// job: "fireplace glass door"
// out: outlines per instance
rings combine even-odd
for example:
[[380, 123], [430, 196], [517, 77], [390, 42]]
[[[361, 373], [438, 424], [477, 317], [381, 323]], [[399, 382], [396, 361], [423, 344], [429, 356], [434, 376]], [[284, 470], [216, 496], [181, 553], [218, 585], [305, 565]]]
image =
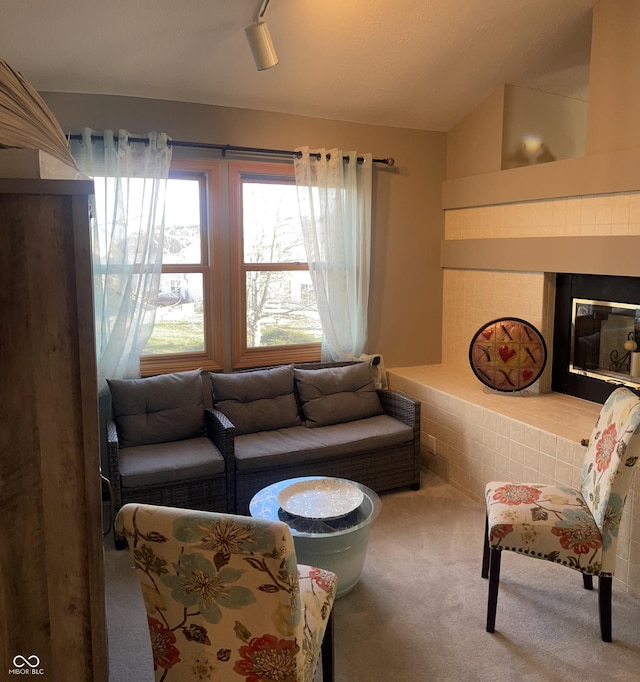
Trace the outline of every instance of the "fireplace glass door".
[[575, 298], [572, 302], [572, 327], [570, 373], [581, 375], [636, 387], [640, 386], [640, 352], [633, 353], [640, 350], [640, 307], [630, 304]]

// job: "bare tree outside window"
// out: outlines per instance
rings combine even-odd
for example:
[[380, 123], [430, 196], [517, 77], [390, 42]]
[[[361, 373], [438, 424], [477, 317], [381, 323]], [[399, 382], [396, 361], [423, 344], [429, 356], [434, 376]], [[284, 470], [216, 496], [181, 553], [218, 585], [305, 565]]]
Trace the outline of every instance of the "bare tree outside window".
[[298, 213], [296, 190], [293, 184], [243, 182], [243, 242], [246, 296], [247, 348], [320, 342], [323, 337], [308, 268]]
[[163, 259], [163, 269], [157, 303], [156, 319], [153, 332], [144, 349], [143, 355], [157, 355], [201, 352], [205, 350], [204, 309], [204, 278], [203, 273], [202, 232], [200, 204], [201, 190], [200, 179], [170, 178], [167, 185]]

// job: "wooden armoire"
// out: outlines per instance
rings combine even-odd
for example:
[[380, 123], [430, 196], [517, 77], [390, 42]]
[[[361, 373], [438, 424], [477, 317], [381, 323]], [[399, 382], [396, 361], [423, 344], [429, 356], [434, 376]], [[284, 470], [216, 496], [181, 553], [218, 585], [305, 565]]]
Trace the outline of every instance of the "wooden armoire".
[[106, 682], [108, 678], [102, 536], [102, 516], [89, 213], [89, 197], [93, 191], [93, 182], [84, 180], [0, 179], [0, 669], [4, 674], [16, 668], [40, 671], [40, 678], [57, 682]]

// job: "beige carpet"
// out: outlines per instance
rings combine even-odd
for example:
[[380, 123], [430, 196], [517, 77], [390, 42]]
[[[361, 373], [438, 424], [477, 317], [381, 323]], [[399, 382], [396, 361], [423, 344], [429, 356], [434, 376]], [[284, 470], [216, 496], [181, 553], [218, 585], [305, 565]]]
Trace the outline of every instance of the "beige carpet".
[[[486, 682], [536, 681], [587, 682], [598, 680], [640, 681], [640, 600], [615, 589], [613, 600], [613, 643], [607, 644], [600, 641], [596, 590], [584, 591], [580, 574], [562, 567], [504, 552], [495, 634], [485, 633], [487, 582], [480, 577], [484, 508], [430, 473], [425, 471], [422, 490], [393, 492], [382, 496], [382, 512], [372, 528], [365, 567], [358, 586], [335, 604], [335, 634], [336, 682]], [[145, 682], [154, 678], [143, 604], [128, 551], [115, 552], [108, 538], [105, 555], [111, 682]]]

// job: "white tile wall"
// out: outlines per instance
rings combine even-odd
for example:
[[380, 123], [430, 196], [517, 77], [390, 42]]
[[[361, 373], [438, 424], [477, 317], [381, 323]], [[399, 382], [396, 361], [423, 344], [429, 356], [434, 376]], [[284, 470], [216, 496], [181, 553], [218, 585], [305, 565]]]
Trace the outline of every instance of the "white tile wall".
[[[508, 316], [523, 318], [538, 329], [546, 340], [552, 338], [555, 295], [555, 277], [546, 273], [506, 272], [475, 270], [456, 270], [448, 269], [444, 271], [443, 292], [443, 317], [442, 362], [447, 365], [468, 366], [469, 344], [474, 335], [491, 320]], [[532, 390], [545, 392], [551, 389], [551, 348], [548, 348], [549, 357], [547, 368]]]
[[622, 235], [640, 235], [640, 191], [607, 195], [587, 196], [527, 202], [493, 206], [447, 210], [445, 216], [445, 240], [476, 239], [564, 236]]

